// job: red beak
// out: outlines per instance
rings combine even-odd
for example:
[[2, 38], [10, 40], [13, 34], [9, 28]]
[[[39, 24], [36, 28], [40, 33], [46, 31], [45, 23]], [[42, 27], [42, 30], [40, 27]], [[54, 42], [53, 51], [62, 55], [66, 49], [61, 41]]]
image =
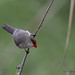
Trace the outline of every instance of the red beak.
[[37, 48], [37, 46], [38, 45], [34, 44], [34, 47]]
[[35, 41], [31, 39], [32, 42], [35, 48], [37, 48], [37, 46], [36, 41]]

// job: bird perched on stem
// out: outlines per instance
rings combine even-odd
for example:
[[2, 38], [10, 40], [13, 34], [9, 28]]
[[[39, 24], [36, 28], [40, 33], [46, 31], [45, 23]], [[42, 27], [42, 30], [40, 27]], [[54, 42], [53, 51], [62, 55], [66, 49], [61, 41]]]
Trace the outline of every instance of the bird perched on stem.
[[37, 48], [36, 40], [32, 37], [36, 35], [32, 35], [29, 31], [27, 31], [20, 29], [14, 28], [11, 26], [7, 24], [4, 24], [3, 27], [3, 29], [10, 33], [12, 36], [16, 45], [20, 48], [24, 48], [24, 49], [33, 47]]

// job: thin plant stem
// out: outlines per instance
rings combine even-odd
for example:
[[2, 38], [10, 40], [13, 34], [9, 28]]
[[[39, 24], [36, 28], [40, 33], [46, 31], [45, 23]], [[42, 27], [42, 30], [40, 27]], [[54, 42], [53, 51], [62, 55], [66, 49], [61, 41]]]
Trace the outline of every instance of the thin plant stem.
[[[46, 16], [48, 13], [54, 1], [55, 0], [51, 0], [51, 1], [43, 17], [41, 21], [34, 34], [37, 35], [37, 33], [42, 25], [46, 17]], [[34, 37], [35, 37], [35, 36], [34, 35]]]
[[[51, 1], [43, 17], [41, 21], [34, 34], [33, 38], [35, 38], [37, 34], [37, 33], [42, 25], [44, 21], [44, 20], [46, 17], [46, 16], [50, 9], [52, 5], [54, 0], [51, 0]], [[21, 75], [21, 74], [23, 70], [24, 65], [28, 54], [27, 51], [24, 57], [24, 60], [22, 62], [21, 66], [22, 66], [20, 70], [19, 75]], [[28, 50], [29, 52], [29, 49]]]
[[61, 68], [64, 66], [66, 66], [66, 60], [68, 49], [69, 44], [70, 36], [71, 31], [72, 19], [74, 8], [74, 0], [71, 0], [70, 9], [69, 19], [68, 28], [66, 41], [65, 47], [63, 60]]
[[19, 74], [20, 75], [21, 75], [21, 74], [23, 70], [24, 66], [28, 53], [29, 55], [29, 50], [29, 49], [25, 51], [27, 51], [22, 62], [21, 67]]

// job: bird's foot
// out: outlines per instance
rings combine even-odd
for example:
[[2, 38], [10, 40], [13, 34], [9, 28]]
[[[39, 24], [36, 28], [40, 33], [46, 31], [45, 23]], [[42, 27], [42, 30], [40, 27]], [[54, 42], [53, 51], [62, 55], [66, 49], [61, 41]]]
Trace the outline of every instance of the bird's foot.
[[31, 34], [31, 36], [35, 37], [37, 34]]
[[28, 55], [29, 53], [29, 48], [26, 50], [25, 48], [25, 51]]

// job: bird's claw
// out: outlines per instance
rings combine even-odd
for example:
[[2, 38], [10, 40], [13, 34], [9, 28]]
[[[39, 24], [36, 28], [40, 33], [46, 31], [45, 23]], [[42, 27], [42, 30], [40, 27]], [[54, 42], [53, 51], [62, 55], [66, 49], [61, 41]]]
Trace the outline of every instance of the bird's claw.
[[24, 51], [27, 52], [25, 53], [29, 54], [29, 49], [28, 49]]
[[31, 34], [31, 36], [35, 37], [37, 34]]

